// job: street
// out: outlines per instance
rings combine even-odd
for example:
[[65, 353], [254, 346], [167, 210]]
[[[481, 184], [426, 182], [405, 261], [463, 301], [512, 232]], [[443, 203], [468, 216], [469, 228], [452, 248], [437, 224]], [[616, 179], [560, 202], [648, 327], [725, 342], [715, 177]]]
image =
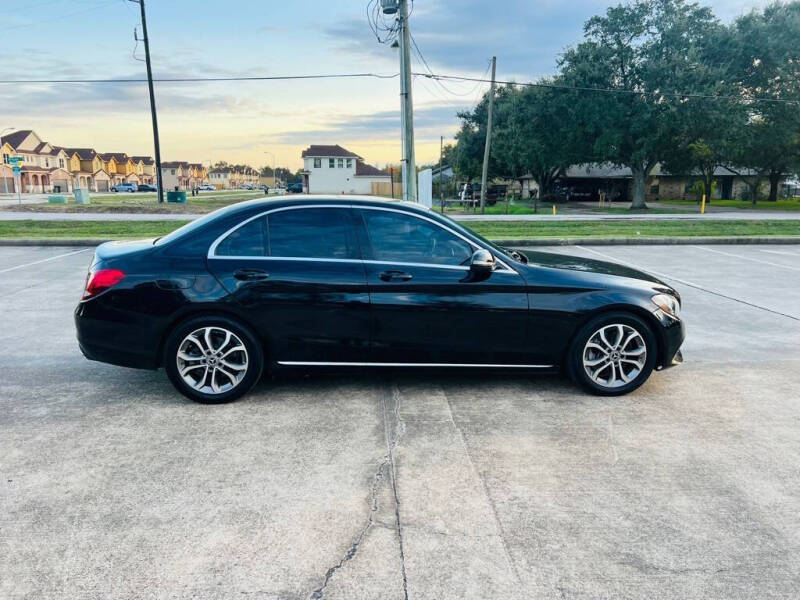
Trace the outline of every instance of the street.
[[249, 396], [231, 405], [207, 406], [190, 403], [173, 389], [163, 372], [136, 371], [85, 360], [77, 348], [72, 316], [93, 250], [74, 247], [0, 247], [0, 366], [0, 599], [226, 598], [553, 599], [794, 598], [800, 582], [800, 245], [731, 246], [612, 246], [543, 249], [623, 262], [657, 273], [680, 291], [688, 331], [683, 366], [656, 374], [637, 392], [617, 399], [588, 396], [565, 379], [516, 373], [387, 371], [289, 372], [262, 381]]

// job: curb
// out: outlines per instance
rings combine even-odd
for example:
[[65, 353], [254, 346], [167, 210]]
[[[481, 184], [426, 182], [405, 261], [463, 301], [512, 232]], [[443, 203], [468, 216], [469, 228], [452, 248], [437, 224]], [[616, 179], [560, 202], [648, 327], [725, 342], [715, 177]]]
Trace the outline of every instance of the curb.
[[714, 245], [739, 245], [748, 244], [783, 245], [800, 244], [800, 236], [749, 236], [727, 237], [712, 236], [674, 237], [640, 237], [603, 238], [544, 238], [497, 240], [491, 240], [500, 245], [519, 247], [560, 246], [581, 245], [606, 246], [643, 245], [693, 245], [697, 244]]
[[[633, 237], [611, 238], [545, 238], [498, 240], [491, 240], [500, 245], [522, 248], [530, 247], [584, 245], [603, 246], [648, 245], [692, 245], [696, 244], [713, 245], [744, 245], [751, 244], [774, 245], [787, 245], [800, 244], [800, 236], [740, 236], [738, 237]], [[50, 238], [46, 239], [0, 239], [0, 247], [25, 246], [41, 246], [45, 247], [60, 246], [74, 246], [81, 247], [96, 246], [105, 242], [120, 240], [106, 239], [67, 239]]]

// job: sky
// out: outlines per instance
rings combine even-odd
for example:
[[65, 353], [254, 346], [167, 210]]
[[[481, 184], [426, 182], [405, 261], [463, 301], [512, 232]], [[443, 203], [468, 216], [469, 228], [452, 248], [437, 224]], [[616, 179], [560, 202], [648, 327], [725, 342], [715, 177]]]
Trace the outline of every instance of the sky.
[[[400, 161], [399, 79], [364, 78], [245, 82], [157, 83], [155, 88], [163, 159], [209, 163], [221, 160], [258, 166], [276, 164], [296, 169], [303, 165], [299, 152], [310, 144], [339, 144], [379, 166]], [[353, 73], [397, 74], [398, 51], [376, 41], [366, 17], [367, 0], [145, 0], [155, 78], [299, 75]], [[481, 77], [488, 74], [490, 56], [497, 55], [497, 78], [523, 81], [553, 73], [560, 53], [580, 41], [585, 20], [618, 2], [610, 0], [414, 0], [411, 32], [431, 69], [437, 73]], [[0, 79], [145, 78], [142, 44], [134, 42], [134, 28], [139, 26], [139, 5], [126, 0], [0, 0]], [[153, 155], [152, 131], [146, 83], [0, 84], [0, 128], [32, 129], [55, 145], [94, 148], [98, 151]], [[458, 127], [457, 112], [472, 107], [489, 85], [464, 82], [438, 83], [417, 75], [413, 82], [417, 163], [434, 162], [438, 156], [440, 135], [450, 140]], [[703, 0], [725, 22], [768, 0]], [[414, 57], [412, 70], [422, 73], [426, 68]]]

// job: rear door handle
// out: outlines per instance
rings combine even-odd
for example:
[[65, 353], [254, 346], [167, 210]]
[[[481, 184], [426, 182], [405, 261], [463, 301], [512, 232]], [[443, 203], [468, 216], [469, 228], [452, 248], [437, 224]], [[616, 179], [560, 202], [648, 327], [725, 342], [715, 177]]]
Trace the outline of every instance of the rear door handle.
[[383, 281], [389, 282], [390, 281], [406, 281], [411, 280], [413, 276], [411, 274], [401, 271], [393, 270], [385, 271], [379, 274], [379, 278]]
[[262, 270], [258, 269], [245, 269], [236, 270], [233, 274], [234, 278], [241, 281], [253, 281], [264, 280], [268, 278], [269, 274]]

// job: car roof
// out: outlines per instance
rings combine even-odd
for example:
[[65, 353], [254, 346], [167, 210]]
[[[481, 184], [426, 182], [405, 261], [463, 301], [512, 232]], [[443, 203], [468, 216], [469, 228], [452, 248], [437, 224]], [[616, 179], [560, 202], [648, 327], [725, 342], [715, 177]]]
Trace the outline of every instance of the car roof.
[[307, 194], [300, 196], [290, 196], [284, 195], [271, 198], [258, 198], [240, 202], [227, 207], [231, 212], [245, 210], [254, 212], [260, 209], [267, 210], [271, 208], [320, 204], [344, 204], [356, 206], [379, 206], [408, 209], [420, 212], [430, 212], [429, 208], [421, 204], [417, 203], [372, 196], [360, 195], [311, 195]]

